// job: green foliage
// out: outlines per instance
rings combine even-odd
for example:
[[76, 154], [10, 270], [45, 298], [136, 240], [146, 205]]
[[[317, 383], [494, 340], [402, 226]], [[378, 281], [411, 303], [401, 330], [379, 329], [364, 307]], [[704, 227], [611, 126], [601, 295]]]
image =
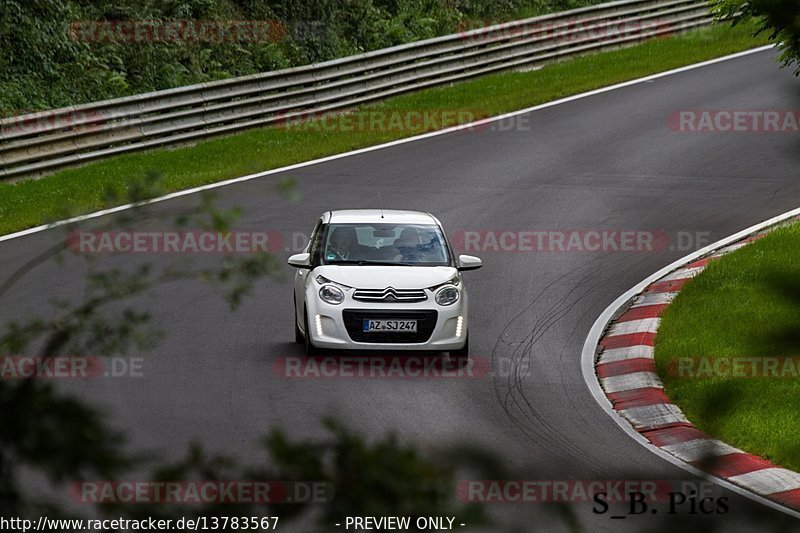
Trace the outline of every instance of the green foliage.
[[736, 24], [745, 19], [755, 19], [760, 24], [756, 33], [767, 32], [770, 40], [779, 42], [782, 51], [781, 60], [785, 68], [794, 65], [794, 72], [796, 76], [800, 76], [800, 0], [711, 0], [711, 6], [720, 11], [721, 16], [729, 16], [740, 12], [742, 16], [734, 19], [733, 23]]
[[[322, 61], [454, 32], [468, 23], [473, 26], [598, 2], [594, 0], [505, 0], [490, 2], [467, 0], [183, 0], [117, 2], [112, 0], [3, 0], [0, 4], [0, 115], [9, 115], [158, 90]], [[185, 39], [162, 42], [145, 39], [130, 42], [98, 29], [97, 22], [133, 20], [161, 23], [172, 21], [217, 21], [227, 25], [233, 21], [262, 21], [275, 31], [260, 39], [219, 42]], [[111, 37], [97, 40], [97, 34]]]
[[[196, 264], [176, 261], [159, 269], [149, 263], [121, 268], [104, 268], [96, 256], [85, 256], [86, 279], [82, 297], [54, 301], [51, 315], [8, 320], [0, 325], [0, 354], [36, 354], [46, 363], [53, 358], [76, 354], [122, 355], [134, 350], [145, 351], [157, 345], [161, 333], [146, 310], [137, 309], [130, 301], [148, 290], [179, 280], [197, 281], [213, 287], [234, 310], [258, 280], [279, 275], [277, 259], [266, 253], [239, 256], [226, 255], [217, 264], [201, 268]], [[24, 489], [25, 474], [36, 472], [55, 485], [89, 476], [114, 477], [136, 463], [123, 449], [125, 438], [109, 428], [99, 411], [66, 393], [47, 380], [32, 376], [0, 380], [0, 407], [4, 416], [0, 429], [0, 516], [37, 515], [49, 509], [48, 502]], [[159, 175], [152, 173], [129, 183], [123, 196], [117, 191], [108, 191], [103, 195], [109, 201], [136, 202], [135, 208], [112, 219], [105, 230], [147, 220], [159, 220], [142, 200], [161, 193]], [[202, 228], [227, 233], [240, 214], [238, 210], [218, 210], [212, 194], [201, 196], [199, 205], [186, 209], [173, 223], [177, 227]], [[69, 236], [25, 263], [0, 284], [0, 300], [6, 305], [9, 289], [43, 265], [63, 262]]]

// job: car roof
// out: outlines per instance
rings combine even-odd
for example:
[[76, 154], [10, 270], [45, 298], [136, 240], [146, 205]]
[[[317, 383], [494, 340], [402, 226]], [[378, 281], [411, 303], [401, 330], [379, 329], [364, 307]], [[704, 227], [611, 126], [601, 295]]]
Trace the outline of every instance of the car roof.
[[327, 212], [327, 223], [359, 223], [366, 222], [396, 224], [439, 224], [438, 220], [431, 214], [415, 211], [398, 210], [364, 209], [352, 210], [340, 210]]

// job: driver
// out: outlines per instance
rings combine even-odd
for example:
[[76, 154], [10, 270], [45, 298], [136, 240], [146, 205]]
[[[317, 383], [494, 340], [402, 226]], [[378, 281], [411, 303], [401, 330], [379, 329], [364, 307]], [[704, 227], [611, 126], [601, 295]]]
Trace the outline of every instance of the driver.
[[359, 247], [356, 232], [354, 228], [344, 227], [339, 227], [334, 229], [331, 235], [328, 248], [326, 255], [326, 260], [347, 260], [357, 255]]

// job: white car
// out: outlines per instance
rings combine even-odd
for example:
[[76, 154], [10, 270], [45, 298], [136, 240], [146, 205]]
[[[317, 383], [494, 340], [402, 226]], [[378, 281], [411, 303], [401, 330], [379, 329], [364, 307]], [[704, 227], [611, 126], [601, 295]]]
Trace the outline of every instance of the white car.
[[460, 272], [480, 268], [483, 264], [479, 258], [463, 255], [455, 257], [438, 220], [430, 214], [410, 211], [378, 210], [342, 210], [326, 212], [319, 218], [303, 253], [290, 256], [288, 264], [297, 268], [294, 286], [295, 321], [295, 340], [305, 344], [307, 353], [314, 354], [320, 349], [446, 351], [457, 356], [468, 355], [468, 297]]

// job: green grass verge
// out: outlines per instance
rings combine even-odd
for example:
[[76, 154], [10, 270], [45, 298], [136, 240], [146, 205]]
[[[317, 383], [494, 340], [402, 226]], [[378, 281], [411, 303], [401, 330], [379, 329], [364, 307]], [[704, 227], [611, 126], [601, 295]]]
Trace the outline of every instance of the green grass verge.
[[[130, 179], [155, 171], [163, 176], [162, 187], [168, 191], [175, 191], [364, 147], [425, 132], [425, 125], [412, 128], [365, 131], [333, 131], [329, 128], [264, 128], [171, 150], [156, 150], [120, 156], [81, 167], [60, 171], [38, 180], [0, 184], [0, 234], [4, 234], [109, 206], [104, 192], [115, 188], [118, 197], [126, 197], [125, 188]], [[766, 37], [752, 37], [755, 26], [743, 24], [733, 28], [723, 26], [707, 28], [667, 38], [650, 41], [634, 47], [586, 56], [554, 64], [538, 71], [492, 75], [447, 87], [432, 89], [398, 97], [360, 109], [377, 110], [386, 113], [427, 110], [479, 110], [480, 115], [489, 116], [523, 108], [620, 82], [766, 44]]]
[[[687, 284], [663, 315], [655, 346], [656, 365], [669, 396], [696, 426], [734, 446], [769, 459], [785, 467], [800, 471], [800, 376], [793, 373], [800, 365], [778, 366], [778, 372], [786, 372], [783, 377], [735, 377], [733, 365], [729, 371], [722, 365], [715, 374], [714, 368], [695, 365], [689, 370], [676, 365], [679, 358], [710, 356], [719, 358], [781, 356], [800, 356], [800, 223], [776, 230], [760, 240], [709, 264], [703, 273]], [[747, 373], [749, 363], [743, 362], [739, 372]]]

